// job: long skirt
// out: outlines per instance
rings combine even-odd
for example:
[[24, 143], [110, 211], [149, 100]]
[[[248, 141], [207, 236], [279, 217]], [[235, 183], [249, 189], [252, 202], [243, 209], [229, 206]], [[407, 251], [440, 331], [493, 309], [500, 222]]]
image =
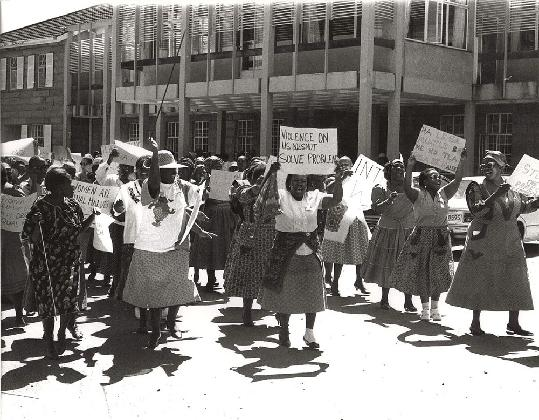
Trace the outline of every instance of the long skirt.
[[351, 225], [344, 243], [324, 239], [321, 250], [323, 261], [329, 263], [356, 265], [362, 264], [365, 259], [369, 242], [369, 228], [364, 220], [355, 219]]
[[217, 237], [212, 239], [205, 238], [201, 238], [197, 235], [194, 236], [191, 249], [190, 264], [193, 268], [204, 269], [223, 270], [225, 267], [226, 260], [238, 221], [238, 217], [232, 212], [228, 202], [217, 202], [209, 200], [204, 210], [210, 221], [204, 223], [200, 223], [200, 226], [209, 232], [217, 234]]
[[130, 266], [132, 259], [134, 251], [134, 244], [123, 244], [122, 247], [121, 266], [120, 277], [117, 286], [114, 291], [114, 295], [115, 299], [119, 300], [123, 300], [123, 293], [128, 275]]
[[398, 259], [390, 279], [390, 284], [394, 284], [395, 288], [403, 293], [421, 296], [430, 296], [446, 292], [450, 287], [454, 271], [454, 264], [452, 256], [450, 235], [447, 227], [428, 227], [416, 226], [408, 238]]
[[158, 253], [135, 249], [123, 293], [123, 300], [128, 303], [141, 308], [160, 308], [191, 303], [200, 300], [194, 282], [188, 278], [189, 264], [189, 249], [180, 249], [162, 253]]
[[366, 258], [362, 265], [362, 269], [361, 273], [365, 282], [378, 284], [378, 286], [385, 288], [391, 288], [395, 287], [391, 280], [391, 275], [395, 265], [407, 239], [412, 230], [411, 228], [388, 228], [377, 225], [374, 230], [373, 235], [368, 248]]
[[257, 298], [260, 292], [262, 279], [267, 263], [275, 234], [274, 223], [268, 224], [259, 224], [243, 222], [237, 230], [232, 240], [231, 249], [226, 262], [224, 274], [224, 286], [226, 293], [230, 296], [249, 298], [253, 299]]
[[19, 233], [2, 230], [1, 233], [1, 280], [2, 284], [1, 291], [2, 295], [10, 295], [20, 293], [24, 291], [28, 275], [27, 267], [24, 258]]
[[295, 255], [293, 256], [283, 281], [282, 289], [279, 293], [267, 288], [262, 288], [259, 300], [262, 308], [268, 310], [275, 312], [289, 314], [312, 313], [320, 312], [326, 309], [325, 288], [323, 275], [320, 262], [314, 253], [306, 256]]
[[497, 220], [494, 224], [484, 225], [479, 221], [475, 220], [469, 225], [465, 246], [452, 284], [446, 299], [448, 304], [473, 310], [505, 311], [532, 310], [533, 306], [525, 254], [517, 225], [514, 219], [506, 221]]

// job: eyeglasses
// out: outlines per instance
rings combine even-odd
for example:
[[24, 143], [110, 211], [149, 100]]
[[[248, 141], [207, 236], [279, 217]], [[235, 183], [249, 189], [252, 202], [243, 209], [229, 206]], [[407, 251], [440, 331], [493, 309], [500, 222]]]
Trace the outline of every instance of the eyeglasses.
[[495, 162], [489, 161], [485, 161], [480, 164], [480, 168], [483, 169], [490, 169], [494, 167], [495, 166]]
[[432, 175], [428, 175], [428, 178], [433, 180], [437, 180], [441, 178], [439, 174], [430, 174]]

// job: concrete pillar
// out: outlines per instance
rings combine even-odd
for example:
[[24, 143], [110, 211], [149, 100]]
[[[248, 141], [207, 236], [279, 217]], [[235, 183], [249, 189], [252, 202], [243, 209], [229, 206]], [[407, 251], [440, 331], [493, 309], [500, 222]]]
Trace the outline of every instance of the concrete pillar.
[[394, 3], [394, 33], [395, 47], [393, 51], [395, 82], [395, 89], [388, 102], [388, 125], [386, 154], [389, 160], [395, 159], [399, 157], [400, 147], [400, 111], [401, 101], [402, 81], [404, 62], [404, 41], [406, 28], [405, 23], [406, 3], [398, 1]]
[[150, 134], [150, 129], [151, 129], [150, 125], [149, 114], [149, 104], [138, 104], [139, 112], [138, 110], [139, 118], [139, 140], [141, 145], [144, 145]]
[[371, 129], [372, 107], [373, 71], [374, 49], [374, 34], [375, 2], [362, 2], [361, 39], [360, 69], [358, 125], [358, 154], [363, 154], [369, 157], [371, 156]]
[[222, 111], [217, 112], [216, 125], [216, 146], [215, 153], [220, 154], [224, 152], [225, 145], [226, 127], [226, 112]]
[[114, 6], [113, 10], [112, 31], [112, 41], [111, 45], [112, 51], [111, 74], [110, 105], [110, 134], [108, 137], [108, 141], [102, 140], [107, 144], [113, 143], [114, 139], [121, 139], [120, 127], [121, 129], [120, 120], [121, 112], [122, 110], [121, 103], [116, 101], [116, 88], [121, 86], [122, 82], [120, 65], [121, 55], [119, 40], [119, 6]]
[[70, 47], [73, 37], [72, 31], [69, 31], [65, 41], [64, 58], [64, 80], [63, 123], [63, 128], [62, 143], [64, 147], [71, 147], [71, 117], [72, 113], [71, 106], [71, 74], [69, 68]]
[[164, 115], [163, 110], [156, 119], [155, 130], [155, 139], [158, 144], [160, 149], [165, 149], [166, 147], [166, 137], [167, 139], [166, 123], [164, 119]]
[[272, 143], [273, 100], [273, 95], [269, 90], [269, 80], [273, 73], [274, 55], [274, 32], [271, 20], [272, 10], [272, 5], [268, 3], [264, 5], [263, 47], [262, 45], [262, 66], [261, 89], [260, 127], [260, 142], [259, 153], [262, 157], [271, 155]]
[[190, 104], [190, 99], [186, 97], [186, 85], [189, 80], [191, 49], [191, 37], [189, 27], [189, 20], [190, 6], [185, 4], [182, 8], [182, 28], [185, 28], [183, 42], [180, 51], [180, 67], [178, 85], [178, 119], [179, 123], [178, 144], [178, 156], [181, 156], [190, 151], [191, 142]]
[[[110, 35], [111, 37], [111, 27], [107, 26], [104, 35], [104, 45], [103, 68], [102, 111], [102, 144], [107, 144], [107, 138], [109, 137], [110, 127], [109, 109], [111, 85], [110, 75], [111, 63], [109, 59], [109, 52], [111, 48]], [[112, 83], [112, 87], [114, 90], [114, 83]]]
[[465, 169], [464, 174], [466, 176], [471, 176], [475, 175], [475, 171], [477, 158], [475, 151], [476, 149], [475, 142], [476, 144], [475, 126], [476, 112], [475, 105], [471, 100], [465, 104], [464, 125], [464, 136], [466, 140], [467, 156], [467, 160]]

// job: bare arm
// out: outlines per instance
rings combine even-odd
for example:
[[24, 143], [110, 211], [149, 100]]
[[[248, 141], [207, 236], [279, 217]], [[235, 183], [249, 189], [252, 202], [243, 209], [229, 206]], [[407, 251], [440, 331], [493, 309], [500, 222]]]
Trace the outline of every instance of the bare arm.
[[444, 188], [445, 193], [448, 200], [452, 198], [458, 190], [459, 187], [462, 180], [463, 174], [464, 162], [466, 161], [467, 153], [466, 148], [464, 148], [461, 154], [461, 158], [456, 172], [455, 173], [455, 178], [448, 184]]
[[153, 199], [157, 198], [160, 192], [160, 185], [161, 181], [159, 168], [158, 153], [158, 146], [156, 142], [153, 138], [149, 139], [152, 155], [150, 169], [148, 181], [148, 190], [150, 195]]
[[412, 177], [413, 169], [415, 165], [416, 161], [415, 157], [412, 154], [408, 160], [406, 170], [404, 184], [404, 191], [409, 200], [414, 204], [417, 199], [419, 194], [419, 190], [412, 186]]

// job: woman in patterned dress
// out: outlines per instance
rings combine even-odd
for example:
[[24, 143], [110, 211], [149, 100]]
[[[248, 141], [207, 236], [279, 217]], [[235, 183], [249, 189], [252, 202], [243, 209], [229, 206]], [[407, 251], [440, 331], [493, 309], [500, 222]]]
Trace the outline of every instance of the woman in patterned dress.
[[[388, 298], [390, 288], [395, 286], [390, 282], [392, 271], [405, 242], [413, 228], [415, 221], [412, 203], [404, 193], [404, 165], [402, 161], [396, 159], [384, 165], [384, 176], [387, 181], [387, 186], [377, 185], [373, 188], [371, 196], [372, 208], [375, 213], [381, 215], [370, 242], [364, 264], [362, 266], [362, 276], [366, 282], [378, 284], [382, 289], [382, 298], [380, 303], [381, 309], [390, 309]], [[405, 294], [404, 308], [406, 312], [417, 312], [412, 302], [412, 294]]]
[[[262, 308], [278, 313], [280, 325], [279, 342], [281, 346], [290, 347], [288, 326], [290, 314], [306, 313], [306, 331], [303, 339], [309, 348], [315, 349], [319, 348], [313, 332], [317, 312], [325, 311], [325, 291], [320, 252], [317, 210], [332, 208], [342, 201], [342, 180], [346, 173], [337, 174], [332, 195], [323, 193], [318, 190], [307, 192], [307, 175], [287, 175], [286, 190], [278, 190], [281, 214], [276, 217], [276, 232], [267, 267], [264, 275], [260, 303]], [[270, 170], [277, 171], [280, 163], [273, 163]]]
[[404, 187], [404, 192], [413, 205], [416, 224], [405, 244], [391, 275], [390, 282], [398, 290], [406, 294], [419, 295], [422, 303], [421, 320], [427, 320], [441, 321], [441, 317], [438, 306], [439, 296], [449, 289], [454, 271], [450, 237], [447, 224], [448, 202], [458, 189], [462, 178], [463, 166], [466, 159], [466, 148], [461, 152], [461, 158], [453, 180], [442, 188], [440, 175], [436, 169], [428, 168], [421, 172], [418, 180], [419, 188], [412, 187], [412, 173], [416, 160], [414, 156], [410, 156], [407, 165]]
[[531, 337], [532, 333], [522, 328], [518, 319], [520, 310], [532, 310], [533, 306], [525, 255], [519, 230], [516, 221], [519, 214], [536, 211], [539, 206], [539, 199], [528, 199], [512, 190], [502, 177], [502, 171], [507, 163], [505, 155], [497, 151], [487, 151], [481, 166], [481, 170], [485, 177], [481, 185], [472, 181], [466, 192], [468, 206], [474, 217], [469, 227], [463, 253], [446, 300], [448, 304], [473, 310], [473, 317], [470, 329], [471, 335], [481, 335], [485, 334], [480, 325], [481, 310], [502, 311], [509, 311], [508, 333]]
[[275, 226], [275, 220], [255, 222], [253, 206], [257, 198], [264, 180], [265, 164], [258, 164], [250, 174], [249, 179], [240, 183], [239, 187], [234, 190], [232, 200], [237, 199], [241, 207], [242, 215], [242, 221], [233, 237], [231, 249], [226, 261], [224, 275], [224, 286], [226, 293], [230, 296], [243, 297], [243, 325], [248, 326], [253, 326], [252, 315], [252, 303], [259, 295], [263, 275], [273, 241]]
[[[356, 265], [356, 279], [354, 285], [362, 294], [369, 294], [364, 286], [361, 274], [361, 265], [364, 261], [366, 256], [369, 240], [370, 232], [362, 211], [359, 207], [350, 208], [344, 201], [327, 211], [324, 239], [322, 245], [322, 256], [324, 263], [326, 282], [331, 284], [331, 291], [334, 296], [339, 296], [339, 280], [342, 270], [344, 264]], [[351, 216], [353, 219], [348, 229], [344, 243], [329, 239], [328, 236], [339, 229], [339, 225], [343, 220], [345, 213], [351, 211], [355, 212]], [[338, 178], [352, 169], [352, 162], [349, 157], [344, 156], [339, 159], [337, 164], [336, 172]], [[327, 189], [327, 193], [333, 193], [334, 182], [328, 182]], [[331, 282], [331, 276], [332, 268], [334, 273], [333, 280]]]
[[[52, 167], [45, 176], [45, 186], [49, 193], [37, 199], [26, 218], [21, 236], [25, 251], [30, 261], [29, 271], [34, 290], [38, 311], [43, 323], [46, 358], [55, 359], [65, 351], [65, 331], [72, 318], [78, 310], [80, 255], [79, 234], [89, 226], [93, 219], [93, 214], [85, 220], [80, 206], [73, 198], [73, 190], [70, 177], [63, 168]], [[54, 318], [60, 314], [60, 324], [58, 332], [58, 349], [55, 348], [53, 338]]]

